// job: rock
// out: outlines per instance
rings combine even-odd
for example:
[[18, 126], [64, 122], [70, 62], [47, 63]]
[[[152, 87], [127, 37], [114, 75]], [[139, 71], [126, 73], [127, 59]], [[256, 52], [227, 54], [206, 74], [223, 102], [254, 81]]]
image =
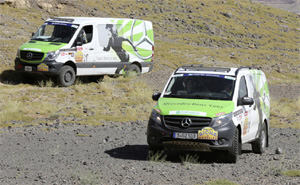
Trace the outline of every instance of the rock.
[[232, 14], [229, 12], [227, 13], [219, 12], [226, 17], [231, 18], [232, 18]]
[[28, 0], [5, 0], [5, 3], [14, 8], [29, 8], [30, 6], [30, 2], [29, 4]]
[[283, 152], [284, 151], [280, 148], [277, 148], [275, 152], [275, 154], [282, 154]]

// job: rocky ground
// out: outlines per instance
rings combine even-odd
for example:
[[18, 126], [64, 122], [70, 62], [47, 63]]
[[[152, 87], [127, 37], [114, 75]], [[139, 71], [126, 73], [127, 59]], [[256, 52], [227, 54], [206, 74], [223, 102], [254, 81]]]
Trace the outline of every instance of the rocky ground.
[[146, 141], [146, 123], [107, 123], [106, 125], [97, 127], [74, 125], [47, 125], [36, 127], [15, 128], [11, 129], [6, 128], [1, 129], [0, 142], [0, 184], [115, 184], [203, 184], [209, 180], [226, 179], [241, 184], [281, 184], [291, 185], [300, 183], [300, 177], [288, 177], [282, 174], [283, 170], [300, 169], [300, 160], [299, 156], [300, 140], [299, 130], [290, 129], [270, 128], [270, 146], [264, 154], [260, 155], [252, 153], [250, 145], [243, 146], [243, 152], [236, 164], [227, 164], [221, 163], [213, 156], [206, 153], [198, 153], [199, 163], [190, 163], [189, 156], [196, 156], [192, 153], [188, 154], [169, 152], [165, 153], [167, 159], [156, 162], [147, 159], [148, 147]]
[[[96, 127], [92, 126], [52, 124], [41, 125], [37, 127], [11, 128], [0, 128], [0, 184], [114, 184], [199, 184], [203, 184], [211, 180], [226, 179], [239, 184], [278, 184], [295, 185], [300, 183], [300, 177], [290, 177], [283, 175], [282, 171], [300, 169], [300, 130], [285, 128], [270, 128], [270, 146], [264, 154], [260, 155], [252, 153], [250, 144], [244, 145], [242, 154], [236, 164], [223, 164], [216, 156], [209, 153], [185, 153], [167, 152], [163, 154], [168, 158], [155, 161], [148, 159], [148, 146], [146, 140], [146, 121], [141, 122], [108, 122], [104, 125]], [[165, 82], [173, 71], [146, 73], [139, 78], [153, 87], [154, 91], [161, 91]], [[269, 88], [274, 98], [289, 98], [296, 97], [300, 89], [300, 85], [274, 85]], [[198, 157], [197, 163], [191, 163]]]

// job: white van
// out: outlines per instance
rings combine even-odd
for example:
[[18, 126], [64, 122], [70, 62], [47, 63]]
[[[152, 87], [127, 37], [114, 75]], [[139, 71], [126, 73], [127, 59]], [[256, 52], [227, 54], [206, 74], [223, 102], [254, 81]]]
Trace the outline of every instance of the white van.
[[74, 83], [76, 76], [91, 76], [114, 75], [124, 74], [129, 71], [133, 71], [138, 74], [152, 71], [153, 65], [154, 43], [152, 23], [148, 21], [129, 19], [103, 18], [79, 17], [60, 17], [48, 19], [29, 40], [19, 48], [15, 62], [15, 70], [26, 73], [41, 73], [47, 76], [57, 78], [57, 82], [62, 86], [69, 86]]
[[147, 139], [150, 149], [150, 155], [159, 150], [176, 150], [199, 151], [213, 152], [214, 151], [224, 151], [226, 156], [227, 162], [236, 162], [240, 153], [242, 148], [242, 144], [251, 143], [253, 152], [262, 154], [268, 145], [268, 140], [270, 120], [270, 99], [266, 76], [261, 70], [247, 67], [237, 68], [226, 68], [204, 67], [200, 65], [187, 65], [178, 68], [171, 76], [162, 93], [156, 93], [152, 95], [153, 100], [158, 101], [153, 109], [148, 123], [147, 134]]

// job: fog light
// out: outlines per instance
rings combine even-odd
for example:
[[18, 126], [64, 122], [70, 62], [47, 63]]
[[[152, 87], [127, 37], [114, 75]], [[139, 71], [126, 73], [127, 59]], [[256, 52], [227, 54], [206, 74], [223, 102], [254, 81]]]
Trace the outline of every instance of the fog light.
[[226, 143], [225, 139], [222, 139], [218, 140], [219, 145], [224, 145]]

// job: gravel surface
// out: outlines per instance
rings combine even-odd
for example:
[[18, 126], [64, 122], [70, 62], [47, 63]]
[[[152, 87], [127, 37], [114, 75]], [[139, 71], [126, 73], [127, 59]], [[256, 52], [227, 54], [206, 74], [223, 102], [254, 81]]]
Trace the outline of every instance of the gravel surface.
[[109, 123], [103, 126], [96, 127], [75, 125], [42, 125], [38, 127], [12, 128], [0, 128], [0, 184], [125, 184], [202, 184], [210, 180], [225, 179], [241, 184], [300, 184], [300, 177], [286, 177], [280, 171], [300, 169], [300, 161], [299, 157], [300, 139], [299, 130], [291, 129], [270, 128], [270, 146], [264, 155], [252, 154], [250, 145], [244, 145], [242, 154], [236, 164], [225, 164], [218, 161], [208, 153], [199, 153], [199, 163], [192, 163], [186, 160], [189, 156], [196, 156], [192, 153], [186, 154], [182, 153], [168, 152], [164, 154], [168, 156], [165, 160], [151, 161], [147, 159], [148, 149], [146, 138], [146, 123]]

